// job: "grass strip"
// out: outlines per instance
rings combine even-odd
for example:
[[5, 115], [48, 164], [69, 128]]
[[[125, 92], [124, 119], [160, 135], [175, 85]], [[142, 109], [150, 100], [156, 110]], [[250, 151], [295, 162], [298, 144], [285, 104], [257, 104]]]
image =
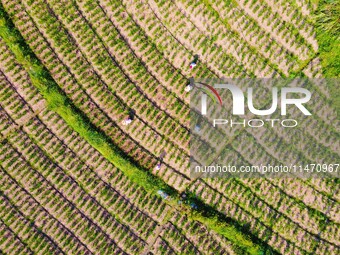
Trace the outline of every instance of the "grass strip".
[[[316, 32], [316, 38], [318, 42], [319, 48], [319, 55], [321, 62], [322, 69], [322, 73], [324, 78], [340, 78], [340, 0], [319, 0], [317, 9], [313, 16], [313, 20], [315, 24]], [[337, 110], [338, 115], [340, 115], [340, 95], [339, 84], [338, 79], [334, 79], [333, 82], [330, 79], [330, 91], [332, 96], [333, 104]]]
[[[122, 152], [104, 133], [91, 123], [87, 116], [74, 106], [72, 102], [53, 79], [49, 72], [41, 63], [29, 47], [19, 32], [14, 26], [0, 2], [0, 36], [14, 54], [18, 62], [22, 65], [29, 75], [32, 83], [39, 91], [46, 100], [49, 108], [61, 116], [65, 121], [72, 128], [92, 146], [97, 150], [108, 160], [118, 168], [133, 182], [141, 186], [147, 191], [156, 194], [158, 190], [162, 190], [169, 194], [169, 199], [164, 200], [169, 204], [177, 209], [182, 213], [187, 213], [189, 217], [204, 224], [209, 228], [224, 236], [236, 246], [233, 248], [241, 254], [252, 254], [256, 255], [265, 254], [272, 249], [269, 246], [250, 233], [246, 234], [242, 232], [242, 226], [237, 222], [227, 217], [222, 213], [207, 205], [195, 197], [189, 197], [185, 203], [179, 204], [178, 200], [180, 196], [177, 190], [167, 184], [159, 178], [151, 174], [148, 170], [141, 167], [133, 159]], [[194, 203], [199, 207], [194, 210], [190, 205]]]

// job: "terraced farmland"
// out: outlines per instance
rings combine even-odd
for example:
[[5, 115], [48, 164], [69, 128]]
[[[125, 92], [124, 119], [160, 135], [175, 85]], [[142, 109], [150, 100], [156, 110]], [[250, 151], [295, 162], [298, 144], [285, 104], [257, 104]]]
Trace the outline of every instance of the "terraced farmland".
[[[328, 57], [332, 77], [338, 71], [335, 57], [339, 55], [339, 35], [331, 35], [335, 41], [319, 42], [318, 22], [314, 15], [326, 1], [290, 0], [185, 1], [181, 0], [78, 0], [74, 1], [34, 0], [1, 0], [0, 13], [0, 253], [9, 254], [280, 254], [340, 254], [340, 198], [338, 178], [312, 178], [308, 179], [288, 178], [195, 178], [190, 175], [190, 136], [194, 136], [190, 129], [190, 95], [185, 90], [190, 77], [222, 78], [227, 77], [255, 78], [301, 77], [320, 78], [328, 74], [325, 70], [324, 56], [334, 55], [335, 61]], [[337, 93], [340, 88], [321, 85], [317, 89], [325, 100], [313, 108], [320, 111], [312, 118], [309, 130], [301, 130], [307, 142], [289, 145], [280, 132], [251, 132], [241, 129], [234, 132], [227, 146], [222, 151], [232, 159], [251, 165], [261, 162], [296, 162], [298, 158], [306, 161], [328, 159], [340, 164], [340, 143]], [[198, 54], [199, 60], [194, 70], [188, 67]], [[209, 127], [205, 124], [202, 131], [209, 133]], [[272, 141], [281, 141], [273, 148]]]

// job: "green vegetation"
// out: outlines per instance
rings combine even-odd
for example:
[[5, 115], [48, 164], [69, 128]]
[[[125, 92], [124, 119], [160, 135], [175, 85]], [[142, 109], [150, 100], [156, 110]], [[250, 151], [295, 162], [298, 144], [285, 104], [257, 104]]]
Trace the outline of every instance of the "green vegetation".
[[[232, 132], [222, 129], [212, 135], [210, 120], [191, 109], [191, 102], [199, 102], [200, 97], [191, 97], [184, 89], [190, 77], [292, 77], [322, 77], [319, 55], [326, 54], [323, 64], [336, 56], [333, 45], [329, 52], [319, 50], [311, 15], [318, 5], [311, 1], [271, 1], [240, 0], [168, 1], [160, 0], [141, 2], [116, 0], [84, 1], [29, 0], [18, 1], [2, 1], [0, 13], [0, 200], [2, 207], [0, 218], [0, 252], [5, 254], [56, 253], [57, 249], [66, 254], [187, 254], [333, 254], [338, 248], [338, 219], [336, 215], [338, 180], [311, 178], [307, 180], [294, 178], [207, 178], [190, 176], [189, 169], [190, 160], [208, 159], [213, 162], [216, 153], [238, 166], [262, 163], [281, 164], [320, 162], [326, 163], [339, 161], [338, 145], [334, 142], [339, 136], [333, 102], [328, 98], [329, 84], [304, 84], [305, 88], [311, 88], [319, 98], [308, 109], [318, 114], [300, 120], [297, 129], [260, 131], [239, 127]], [[319, 16], [326, 22], [320, 31], [329, 31], [330, 39], [337, 35], [336, 21], [330, 27], [327, 20], [332, 20], [333, 7]], [[264, 95], [261, 99], [261, 109], [270, 106], [271, 98]], [[202, 138], [189, 127], [199, 122]], [[188, 68], [196, 54], [200, 57], [194, 70]], [[9, 218], [12, 209], [23, 216]], [[126, 126], [122, 122], [128, 115], [133, 121]], [[216, 147], [222, 136], [228, 143]], [[33, 240], [38, 231], [46, 237]], [[198, 140], [198, 146], [192, 146], [191, 138]], [[331, 93], [336, 96], [338, 89], [333, 85]], [[197, 156], [192, 153], [192, 147], [199, 151]], [[159, 196], [158, 189], [166, 193]], [[337, 67], [324, 70], [332, 72]], [[161, 161], [161, 167], [154, 168]]]
[[92, 146], [98, 150], [102, 155], [120, 169], [126, 176], [149, 192], [155, 193], [157, 190], [162, 189], [170, 195], [169, 204], [184, 212], [191, 211], [190, 203], [195, 202], [200, 206], [192, 214], [193, 218], [205, 224], [234, 243], [240, 249], [240, 253], [244, 254], [244, 252], [255, 255], [263, 254], [263, 244], [257, 244], [254, 242], [261, 242], [254, 237], [254, 241], [249, 237], [240, 231], [232, 224], [227, 223], [223, 214], [205, 205], [198, 199], [189, 199], [188, 204], [178, 205], [176, 200], [179, 196], [176, 190], [175, 190], [160, 179], [154, 176], [146, 170], [136, 165], [131, 158], [126, 157], [106, 136], [94, 126], [90, 122], [72, 103], [67, 96], [53, 79], [46, 68], [42, 65], [38, 59], [26, 44], [20, 33], [16, 30], [3, 8], [0, 5], [0, 35], [16, 57], [18, 61], [25, 69], [29, 75], [33, 85], [36, 87], [46, 100], [49, 108], [59, 114], [66, 122], [71, 127]]
[[[315, 14], [314, 21], [315, 21], [317, 38], [319, 46], [319, 54], [323, 71], [323, 77], [328, 78], [340, 77], [340, 1], [334, 0], [320, 0], [318, 4], [318, 8]], [[340, 114], [340, 92], [338, 87], [335, 85], [331, 87], [331, 91], [333, 96], [333, 102], [336, 106], [338, 114]]]
[[27, 71], [30, 76], [32, 83], [39, 89], [40, 93], [44, 96], [48, 103], [48, 107], [59, 114], [67, 123], [103, 155], [116, 165], [120, 169], [130, 178], [148, 191], [153, 192], [159, 189], [163, 189], [171, 194], [174, 190], [158, 178], [156, 178], [146, 171], [142, 171], [135, 166], [118, 148], [111, 143], [105, 135], [98, 131], [80, 111], [74, 107], [70, 100], [54, 81], [46, 69], [34, 55], [33, 53], [25, 43], [22, 37], [6, 17], [8, 17], [0, 6], [0, 35], [15, 55], [18, 61]]
[[319, 3], [318, 10], [316, 11], [315, 18], [316, 26], [319, 30], [319, 32], [324, 31], [322, 32], [326, 33], [334, 38], [332, 39], [339, 39], [340, 37], [340, 5], [339, 1], [333, 0], [320, 0]]

